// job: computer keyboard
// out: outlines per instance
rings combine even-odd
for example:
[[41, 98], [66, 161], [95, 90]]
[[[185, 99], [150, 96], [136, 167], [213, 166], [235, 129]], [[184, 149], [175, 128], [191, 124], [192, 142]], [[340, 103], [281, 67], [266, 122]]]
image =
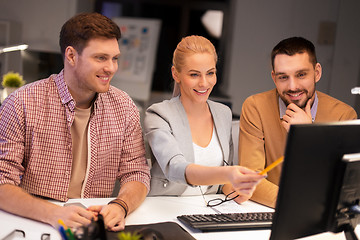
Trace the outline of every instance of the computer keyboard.
[[274, 212], [253, 212], [251, 213], [246, 213], [212, 214], [199, 214], [183, 215], [176, 217], [183, 223], [197, 229], [204, 231], [210, 231], [233, 230], [260, 229], [271, 228], [272, 220]]

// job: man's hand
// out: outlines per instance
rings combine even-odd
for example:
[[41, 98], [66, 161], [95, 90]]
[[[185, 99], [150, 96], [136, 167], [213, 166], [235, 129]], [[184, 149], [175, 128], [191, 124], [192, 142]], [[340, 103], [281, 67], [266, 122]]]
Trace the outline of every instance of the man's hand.
[[108, 230], [115, 231], [119, 231], [124, 229], [125, 227], [125, 213], [124, 209], [116, 204], [110, 204], [106, 205], [101, 205], [91, 206], [87, 209], [89, 210], [102, 215], [103, 216], [105, 225]]
[[51, 225], [56, 228], [58, 227], [58, 220], [61, 219], [69, 228], [76, 228], [83, 225], [87, 225], [91, 223], [91, 219], [97, 216], [94, 212], [89, 211], [81, 207], [73, 205], [69, 206], [60, 206], [43, 199], [33, 196], [18, 186], [10, 184], [0, 185], [0, 209], [4, 210], [13, 214], [43, 222]]
[[[100, 205], [90, 206], [87, 210], [91, 211], [97, 214], [101, 214], [103, 216], [105, 225], [108, 230], [115, 231], [119, 231], [125, 229], [125, 211], [122, 207], [117, 204], [112, 203], [107, 205]], [[129, 214], [139, 206], [144, 200], [148, 192], [146, 187], [143, 183], [136, 181], [132, 181], [126, 183], [122, 185], [119, 191], [117, 198], [120, 199], [126, 203], [128, 210], [127, 214]]]
[[59, 207], [55, 209], [52, 215], [51, 225], [54, 227], [58, 226], [58, 221], [59, 219], [63, 220], [63, 221], [67, 227], [72, 228], [77, 228], [84, 225], [88, 225], [90, 224], [92, 219], [97, 217], [97, 213], [92, 212], [78, 206], [68, 206], [60, 207], [59, 205]]
[[282, 124], [284, 128], [285, 128], [288, 133], [291, 124], [301, 124], [312, 123], [311, 108], [311, 99], [309, 99], [306, 105], [304, 110], [299, 107], [295, 104], [294, 103], [290, 103], [287, 107], [285, 114], [282, 119]]

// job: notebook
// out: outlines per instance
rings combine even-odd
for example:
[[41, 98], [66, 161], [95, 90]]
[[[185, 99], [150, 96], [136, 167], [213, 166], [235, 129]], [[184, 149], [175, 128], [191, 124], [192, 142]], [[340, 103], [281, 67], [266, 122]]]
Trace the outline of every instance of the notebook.
[[[126, 226], [124, 231], [127, 232], [133, 232], [138, 231], [147, 232], [151, 231], [158, 234], [158, 235], [162, 235], [157, 239], [162, 240], [197, 240], [193, 237], [184, 229], [178, 224], [174, 222], [161, 222], [159, 223], [148, 224], [134, 225], [128, 225]], [[107, 240], [118, 240], [118, 236], [119, 232], [107, 232]]]

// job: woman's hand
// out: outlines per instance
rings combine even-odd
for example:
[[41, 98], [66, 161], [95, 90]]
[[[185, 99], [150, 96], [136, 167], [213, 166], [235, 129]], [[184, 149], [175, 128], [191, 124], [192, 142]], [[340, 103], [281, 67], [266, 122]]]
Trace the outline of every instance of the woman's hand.
[[236, 202], [241, 203], [251, 198], [252, 195], [255, 190], [257, 185], [262, 179], [266, 178], [266, 175], [261, 175], [258, 173], [254, 171], [244, 167], [240, 166], [230, 166], [229, 169], [229, 179], [230, 185], [231, 187], [224, 186], [223, 191], [226, 194], [232, 192], [230, 191], [234, 191], [240, 196], [235, 199]]

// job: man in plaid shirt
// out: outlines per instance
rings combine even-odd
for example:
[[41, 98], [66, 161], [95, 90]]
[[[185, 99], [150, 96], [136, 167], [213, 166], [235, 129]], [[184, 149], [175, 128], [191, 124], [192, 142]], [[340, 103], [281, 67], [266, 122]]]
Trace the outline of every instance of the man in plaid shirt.
[[[150, 172], [146, 161], [144, 145], [138, 110], [129, 95], [109, 84], [118, 68], [117, 60], [120, 54], [118, 40], [121, 35], [119, 27], [111, 20], [97, 13], [85, 13], [74, 16], [63, 25], [60, 34], [60, 46], [64, 61], [64, 68], [60, 73], [24, 86], [6, 99], [0, 109], [0, 208], [14, 214], [44, 222], [56, 226], [60, 218], [70, 227], [76, 227], [90, 223], [93, 217], [102, 214], [108, 229], [116, 231], [124, 228], [126, 215], [138, 207], [145, 198], [149, 190]], [[51, 199], [66, 201], [70, 198], [97, 198], [110, 197], [117, 178], [120, 182], [121, 187], [116, 199], [103, 206], [90, 206], [87, 210], [77, 206], [59, 206], [46, 200]]]

